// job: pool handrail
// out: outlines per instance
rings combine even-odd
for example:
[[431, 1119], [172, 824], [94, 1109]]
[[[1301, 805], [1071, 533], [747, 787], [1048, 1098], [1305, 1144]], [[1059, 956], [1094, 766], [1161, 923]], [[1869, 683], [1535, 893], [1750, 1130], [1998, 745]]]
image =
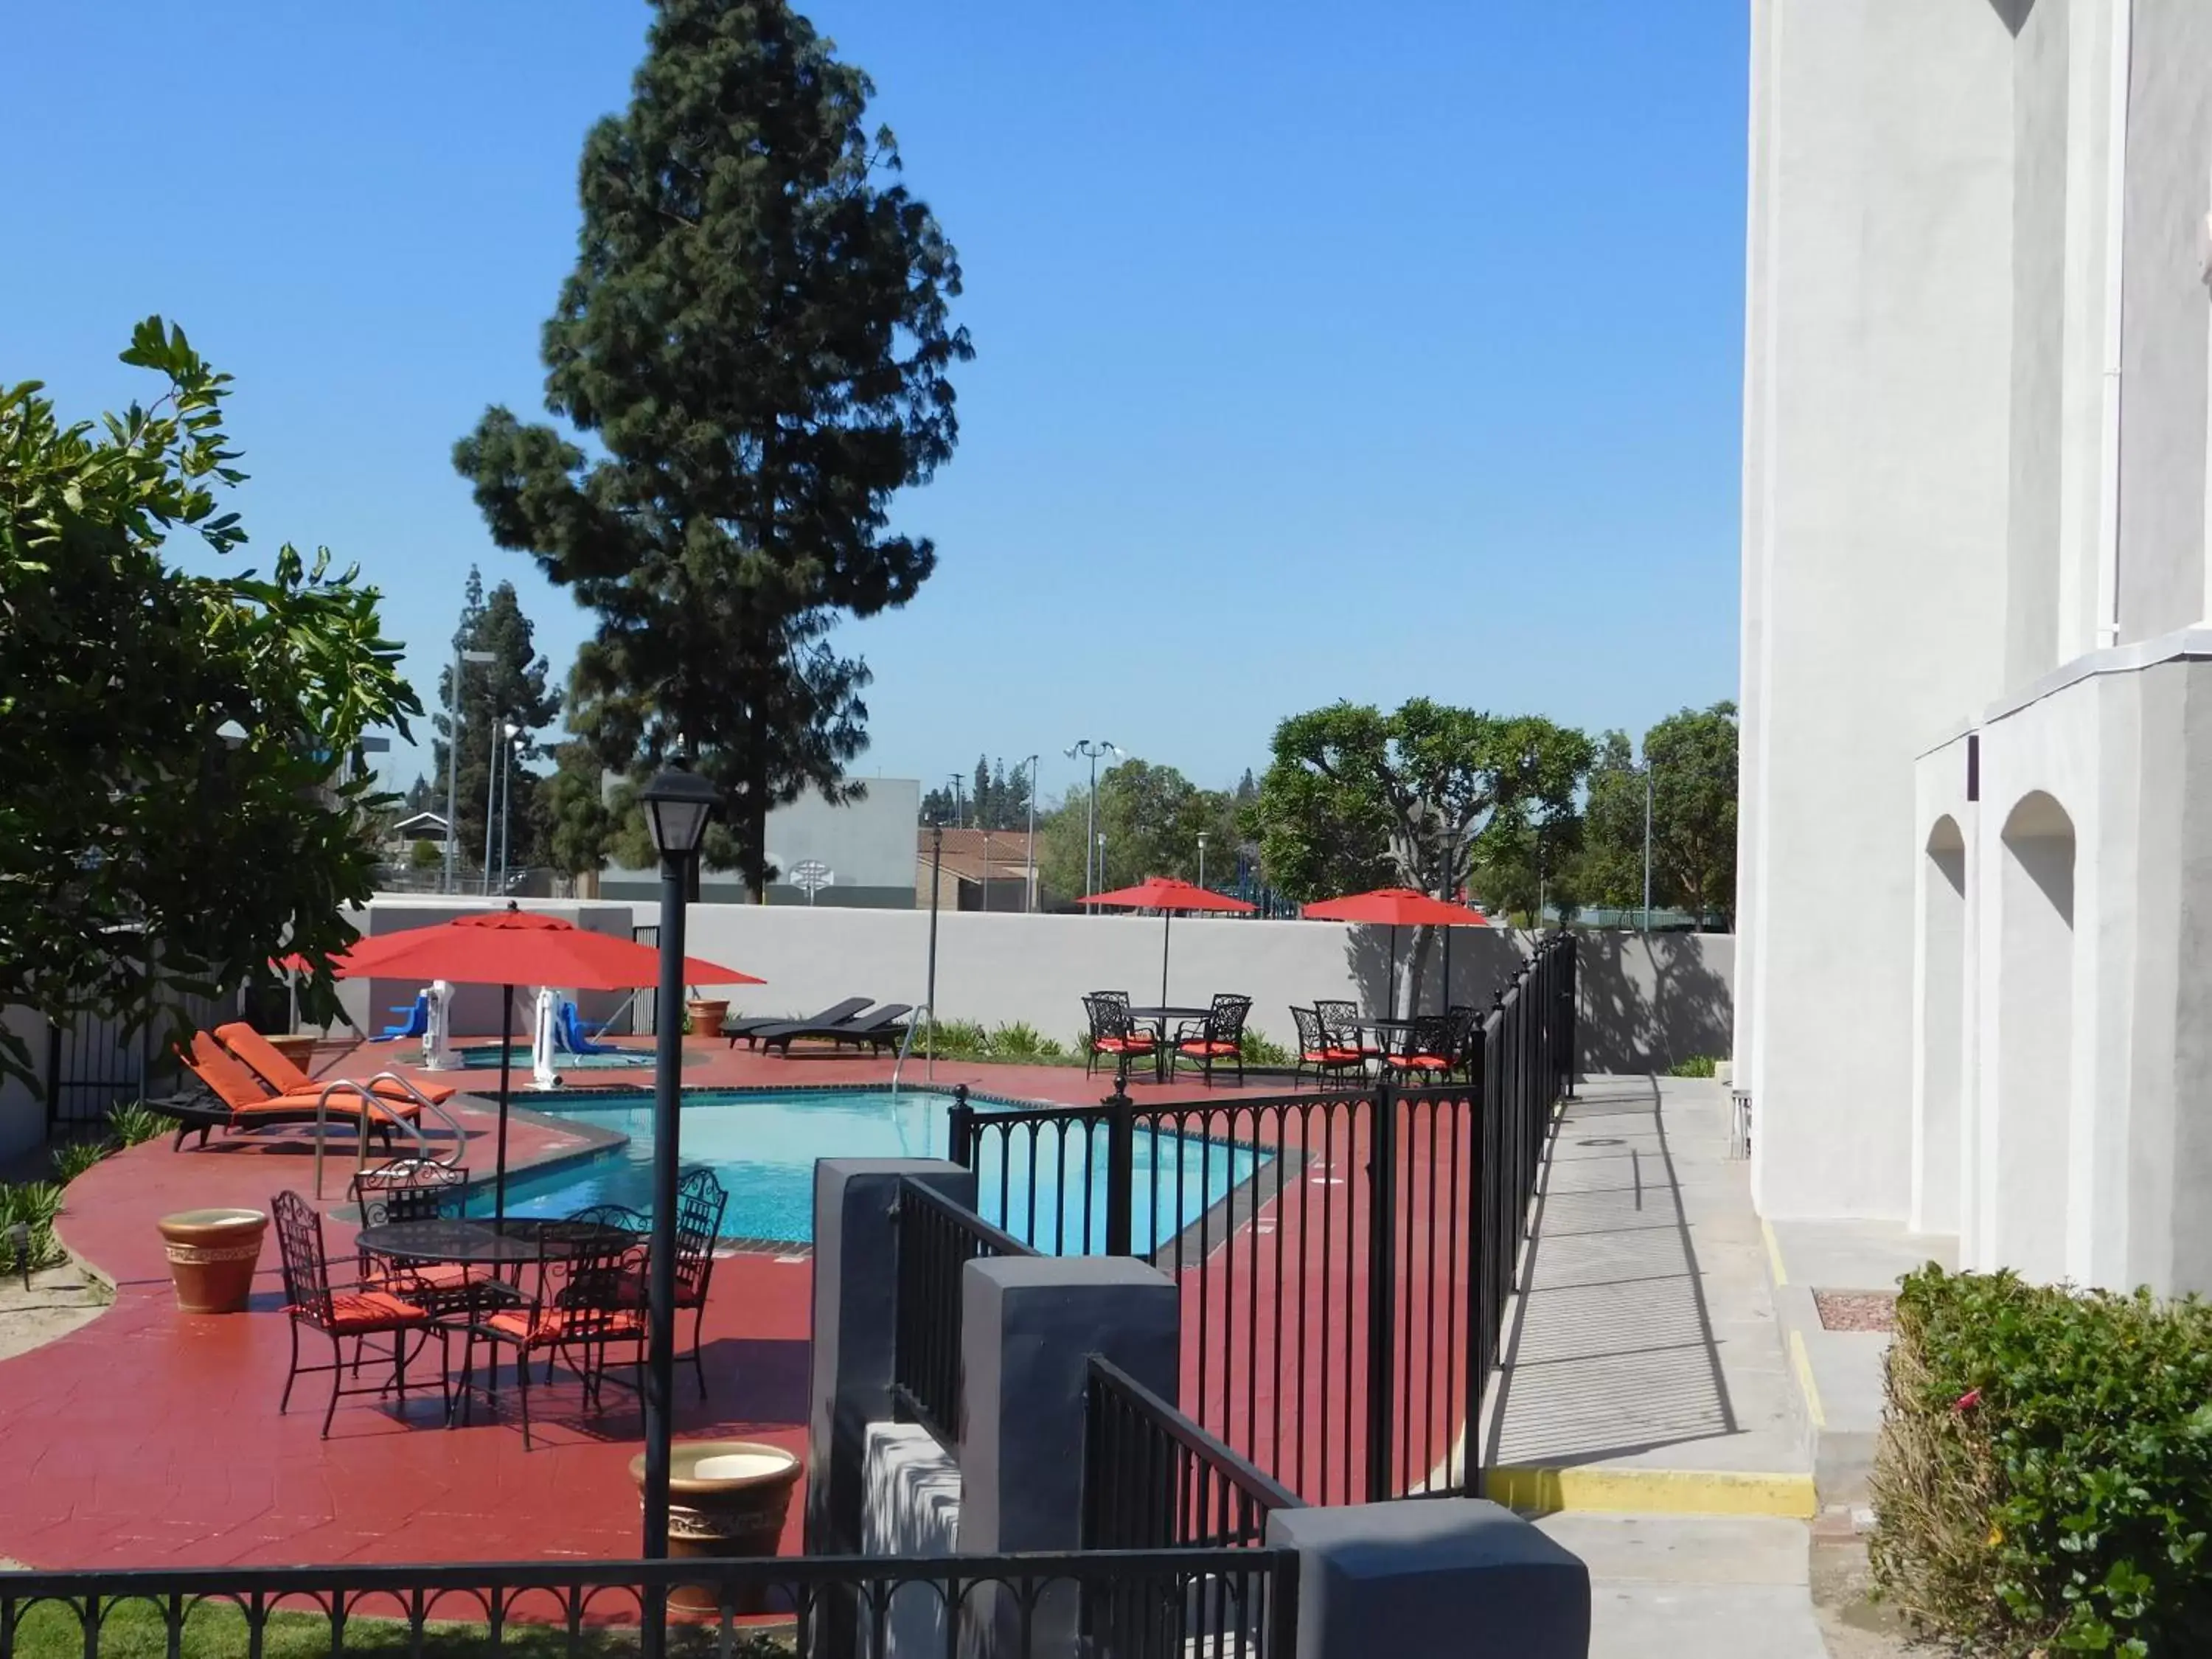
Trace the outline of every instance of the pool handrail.
[[[394, 1082], [418, 1109], [414, 1117], [402, 1117], [387, 1110], [386, 1115], [405, 1127], [413, 1136], [422, 1162], [451, 1165], [457, 1163], [465, 1148], [466, 1134], [456, 1118], [404, 1076], [387, 1070], [362, 1079], [342, 1079], [331, 1080], [318, 1093], [315, 1127], [314, 1190], [318, 1200], [323, 1195], [323, 1169], [329, 1106], [331, 1097], [351, 1093], [363, 1103], [356, 1138], [356, 1175], [366, 1166], [366, 1148], [370, 1109], [389, 1106], [389, 1097], [380, 1097], [374, 1085], [384, 1081]], [[453, 1149], [450, 1157], [441, 1160], [433, 1154], [421, 1123], [421, 1114], [426, 1111], [436, 1115], [453, 1138]]]

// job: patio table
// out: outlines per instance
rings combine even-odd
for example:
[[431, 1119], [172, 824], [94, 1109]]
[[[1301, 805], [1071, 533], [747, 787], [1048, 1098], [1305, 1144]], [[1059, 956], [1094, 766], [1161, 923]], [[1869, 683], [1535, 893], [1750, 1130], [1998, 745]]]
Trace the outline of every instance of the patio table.
[[1156, 1024], [1159, 1034], [1155, 1051], [1156, 1080], [1164, 1081], [1167, 1079], [1170, 1059], [1170, 1027], [1172, 1023], [1191, 1020], [1205, 1020], [1212, 1015], [1212, 1006], [1133, 1006], [1128, 1010], [1133, 1020], [1139, 1020]]
[[385, 1223], [362, 1229], [356, 1243], [366, 1254], [420, 1263], [444, 1263], [477, 1266], [514, 1266], [536, 1262], [543, 1254], [557, 1257], [615, 1249], [635, 1237], [625, 1231], [593, 1223], [553, 1218], [508, 1218], [497, 1220], [449, 1218], [423, 1218]]

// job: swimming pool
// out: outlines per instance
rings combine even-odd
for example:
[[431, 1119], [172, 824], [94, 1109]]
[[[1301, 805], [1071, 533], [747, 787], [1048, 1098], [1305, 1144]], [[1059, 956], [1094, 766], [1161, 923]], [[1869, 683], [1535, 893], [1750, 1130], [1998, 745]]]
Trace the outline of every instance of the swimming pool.
[[[722, 1229], [725, 1236], [795, 1243], [811, 1243], [813, 1165], [821, 1157], [913, 1158], [946, 1156], [950, 1095], [928, 1091], [820, 1090], [781, 1092], [687, 1089], [682, 1113], [683, 1162], [714, 1167], [732, 1196]], [[649, 1210], [653, 1145], [651, 1097], [624, 1093], [572, 1103], [532, 1103], [531, 1109], [625, 1135], [629, 1142], [577, 1164], [509, 1178], [507, 1208], [512, 1215], [552, 1218], [602, 1201]], [[1054, 1137], [1039, 1139], [1033, 1204], [1026, 1141], [1002, 1193], [995, 1136], [986, 1137], [978, 1174], [981, 1214], [1020, 1237], [1073, 1251], [1088, 1225], [1090, 1250], [1104, 1249], [1104, 1127], [1096, 1128], [1090, 1181], [1063, 1188]], [[1132, 1247], [1145, 1255], [1176, 1235], [1264, 1165], [1273, 1154], [1164, 1132], [1136, 1136], [1137, 1193], [1156, 1195], [1150, 1216], [1141, 1205], [1133, 1220]], [[472, 1194], [472, 1208], [489, 1211], [489, 1184], [481, 1181]], [[1151, 1168], [1181, 1173], [1152, 1181]]]
[[[556, 1069], [562, 1073], [587, 1069], [621, 1069], [651, 1068], [656, 1058], [650, 1050], [611, 1048], [605, 1052], [580, 1055], [562, 1051], [556, 1054]], [[501, 1046], [495, 1042], [488, 1045], [463, 1045], [455, 1050], [465, 1069], [498, 1069], [501, 1064]], [[532, 1048], [527, 1045], [518, 1045], [507, 1050], [510, 1070], [527, 1074], [532, 1064]]]

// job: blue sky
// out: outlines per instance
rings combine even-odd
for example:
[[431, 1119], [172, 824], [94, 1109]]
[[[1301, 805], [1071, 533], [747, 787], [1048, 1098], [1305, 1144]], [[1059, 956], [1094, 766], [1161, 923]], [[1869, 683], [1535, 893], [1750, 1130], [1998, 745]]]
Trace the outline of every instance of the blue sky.
[[[843, 631], [876, 672], [865, 775], [922, 776], [1039, 750], [1048, 797], [1076, 775], [1060, 751], [1088, 734], [1221, 787], [1264, 759], [1279, 717], [1342, 697], [1392, 704], [1410, 695], [1635, 732], [1674, 708], [1735, 696], [1746, 8], [1631, 0], [1396, 0], [1360, 11], [1312, 0], [1075, 7], [1016, 0], [820, 0], [809, 14], [875, 81], [915, 189], [961, 252], [977, 360], [958, 374], [962, 446], [933, 485], [901, 498], [897, 522], [938, 541], [939, 570], [909, 607]], [[113, 362], [136, 319], [158, 310], [239, 380], [232, 423], [253, 477], [239, 502], [263, 554], [283, 540], [327, 544], [376, 581], [426, 701], [448, 646], [468, 564], [515, 583], [560, 675], [589, 621], [523, 556], [492, 548], [448, 453], [489, 402], [541, 414], [538, 331], [574, 253], [574, 163], [586, 126], [623, 104], [648, 14], [614, 0], [316, 7], [237, 1], [208, 8], [53, 4], [0, 9], [0, 377], [45, 379], [71, 415], [138, 396], [141, 379]]]

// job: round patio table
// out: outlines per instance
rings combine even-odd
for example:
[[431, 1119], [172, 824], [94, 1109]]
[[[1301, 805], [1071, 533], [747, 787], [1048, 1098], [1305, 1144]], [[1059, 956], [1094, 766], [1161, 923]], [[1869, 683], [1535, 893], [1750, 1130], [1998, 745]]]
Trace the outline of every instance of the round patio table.
[[1207, 1019], [1212, 1012], [1210, 1005], [1204, 1006], [1160, 1006], [1131, 1007], [1128, 1012], [1133, 1020], [1156, 1024], [1158, 1029], [1158, 1038], [1155, 1049], [1157, 1080], [1164, 1081], [1169, 1074], [1170, 1057], [1169, 1027], [1171, 1022]]
[[447, 1218], [411, 1219], [364, 1227], [357, 1236], [356, 1247], [365, 1254], [415, 1262], [486, 1266], [525, 1265], [548, 1255], [556, 1258], [617, 1249], [637, 1238], [627, 1231], [589, 1222], [509, 1217], [500, 1220]]

